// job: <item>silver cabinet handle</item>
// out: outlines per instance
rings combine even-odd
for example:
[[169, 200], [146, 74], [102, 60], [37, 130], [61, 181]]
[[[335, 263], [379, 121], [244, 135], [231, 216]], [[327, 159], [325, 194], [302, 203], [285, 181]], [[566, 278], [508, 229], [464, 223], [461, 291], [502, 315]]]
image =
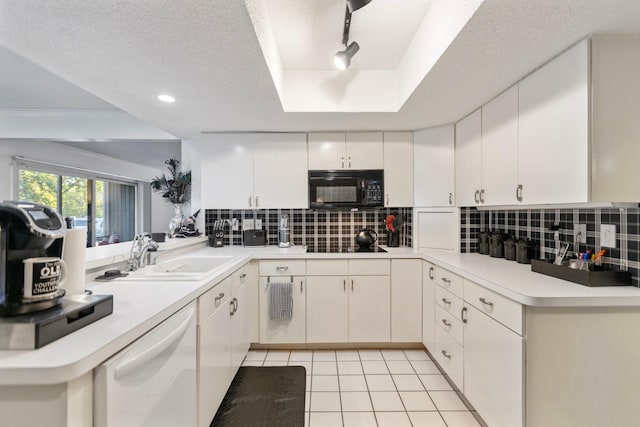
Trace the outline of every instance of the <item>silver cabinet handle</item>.
[[234, 315], [235, 311], [235, 307], [234, 300], [231, 300], [230, 303], [231, 310], [230, 311], [230, 315]]
[[484, 305], [486, 305], [490, 307], [493, 307], [494, 304], [491, 302], [482, 297], [478, 300]]
[[343, 291], [346, 291], [346, 279], [343, 279]]
[[232, 299], [234, 300], [234, 313], [237, 312], [238, 308], [238, 299], [236, 298]]
[[474, 199], [477, 204], [479, 204], [480, 203], [479, 198], [479, 190], [476, 190], [474, 194]]
[[343, 154], [341, 157], [341, 164], [342, 166], [340, 167], [344, 168], [345, 166], [345, 158]]
[[451, 280], [444, 277], [443, 276], [442, 281], [443, 283], [447, 284], [447, 287], [450, 286], [451, 282]]
[[451, 305], [451, 301], [445, 298], [443, 298], [441, 299], [444, 304]]
[[523, 201], [522, 194], [523, 186], [522, 184], [518, 184], [516, 190], [516, 197], [517, 201], [521, 202]]
[[467, 319], [466, 315], [467, 311], [467, 307], [463, 307], [461, 311], [461, 319], [463, 323], [467, 323]]
[[303, 292], [303, 280], [301, 280], [300, 283], [300, 291]]
[[244, 273], [240, 275], [239, 278], [242, 281], [244, 281], [247, 275], [248, 274]]
[[223, 299], [225, 295], [224, 293], [220, 293], [219, 295], [214, 298], [215, 304], [217, 305], [220, 301], [221, 300]]
[[277, 266], [276, 269], [277, 272], [284, 272], [288, 270], [288, 266]]
[[351, 168], [351, 158], [349, 155], [348, 160], [348, 167]]
[[434, 278], [433, 274], [434, 270], [434, 267], [430, 267], [429, 270], [429, 271], [428, 275], [430, 280], [433, 280]]
[[351, 289], [353, 293], [354, 287], [354, 281], [352, 278], [351, 283]]
[[252, 198], [253, 197], [249, 196], [248, 201], [249, 207], [252, 207]]
[[452, 193], [450, 193], [452, 192], [448, 193], [448, 199], [449, 205], [452, 205]]
[[257, 196], [255, 196], [255, 206], [258, 207], [259, 207], [259, 197]]
[[482, 189], [480, 191], [480, 201], [481, 203], [485, 203], [484, 195], [486, 190]]
[[443, 355], [445, 357], [449, 359], [451, 359], [452, 356], [447, 353], [446, 350], [442, 350], [441, 352]]
[[445, 319], [443, 319], [441, 320], [444, 325], [448, 327], [450, 327], [453, 325]]
[[389, 196], [387, 193], [386, 198], [386, 204], [388, 207], [389, 203]]

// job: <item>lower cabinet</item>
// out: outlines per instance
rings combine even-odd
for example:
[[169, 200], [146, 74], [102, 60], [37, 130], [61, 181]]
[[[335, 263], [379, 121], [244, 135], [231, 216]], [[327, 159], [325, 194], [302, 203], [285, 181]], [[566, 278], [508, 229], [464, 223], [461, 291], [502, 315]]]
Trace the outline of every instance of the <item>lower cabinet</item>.
[[435, 351], [435, 307], [434, 303], [435, 299], [435, 278], [434, 273], [435, 265], [423, 260], [422, 265], [422, 340], [423, 344], [427, 349], [433, 355]]
[[307, 276], [307, 343], [343, 343], [349, 341], [349, 298], [347, 288], [347, 276]]
[[349, 298], [349, 342], [390, 342], [390, 281], [389, 276], [351, 276], [347, 285], [350, 289]]
[[251, 327], [251, 288], [256, 285], [250, 281], [249, 267], [247, 264], [226, 278], [199, 298], [198, 347], [198, 427], [209, 426], [231, 382], [242, 362], [249, 348]]
[[392, 259], [391, 265], [391, 341], [398, 343], [417, 343], [422, 342], [422, 271], [423, 269], [421, 260], [411, 259]]

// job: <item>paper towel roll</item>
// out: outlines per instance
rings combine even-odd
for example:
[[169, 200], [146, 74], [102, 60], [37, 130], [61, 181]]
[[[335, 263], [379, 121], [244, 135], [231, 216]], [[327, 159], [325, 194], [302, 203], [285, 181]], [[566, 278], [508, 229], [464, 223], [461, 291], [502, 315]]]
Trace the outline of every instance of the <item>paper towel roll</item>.
[[66, 280], [62, 288], [66, 290], [66, 295], [76, 295], [84, 293], [85, 285], [85, 264], [86, 244], [87, 238], [86, 229], [70, 229], [66, 230], [63, 242], [62, 259], [66, 262], [67, 274]]

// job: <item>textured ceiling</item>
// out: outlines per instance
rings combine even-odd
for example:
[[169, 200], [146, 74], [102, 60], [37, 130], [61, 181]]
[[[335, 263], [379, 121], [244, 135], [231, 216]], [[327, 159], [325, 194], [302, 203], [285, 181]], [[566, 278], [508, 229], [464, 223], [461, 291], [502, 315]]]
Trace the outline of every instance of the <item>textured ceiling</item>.
[[[486, 0], [402, 107], [398, 113], [284, 113], [244, 3], [239, 0], [138, 0], [133, 2], [64, 0], [49, 2], [34, 0], [3, 0], [0, 4], [0, 44], [111, 104], [179, 137], [189, 137], [203, 131], [279, 131], [416, 129], [455, 121], [472, 111], [558, 53], [590, 33], [640, 33], [640, 1], [630, 0]], [[172, 93], [179, 99], [175, 104], [160, 104], [155, 99], [156, 94], [165, 91]]]

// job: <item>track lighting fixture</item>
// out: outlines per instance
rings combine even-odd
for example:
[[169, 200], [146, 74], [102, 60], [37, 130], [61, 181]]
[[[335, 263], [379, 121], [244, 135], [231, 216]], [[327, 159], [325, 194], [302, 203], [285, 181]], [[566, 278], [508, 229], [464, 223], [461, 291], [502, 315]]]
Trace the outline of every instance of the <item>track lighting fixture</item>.
[[347, 4], [344, 23], [342, 43], [345, 47], [345, 49], [336, 53], [334, 57], [334, 63], [337, 68], [342, 71], [346, 70], [349, 66], [352, 58], [359, 50], [359, 46], [357, 42], [353, 42], [349, 44], [349, 33], [351, 21], [351, 16], [353, 12], [363, 7], [373, 0], [347, 0]]

